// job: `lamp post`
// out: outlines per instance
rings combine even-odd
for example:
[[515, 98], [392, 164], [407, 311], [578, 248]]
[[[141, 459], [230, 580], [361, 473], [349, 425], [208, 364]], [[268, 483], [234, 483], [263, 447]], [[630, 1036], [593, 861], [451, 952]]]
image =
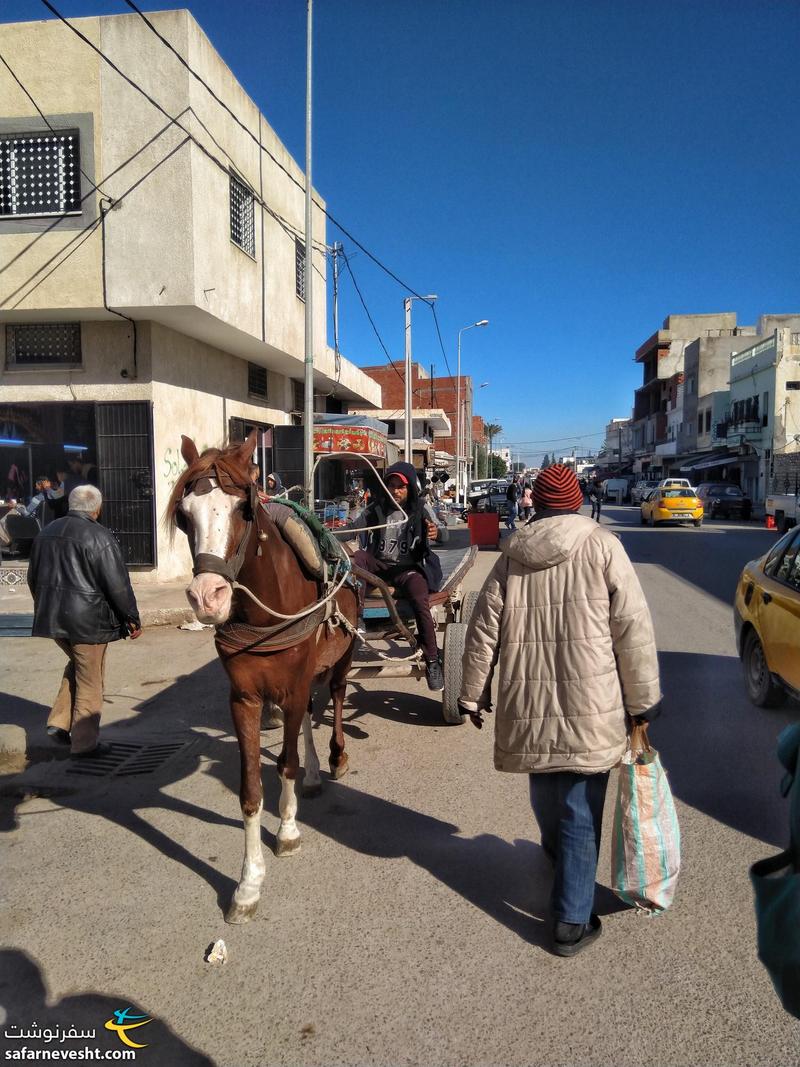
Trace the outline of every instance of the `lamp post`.
[[455, 468], [457, 501], [463, 502], [461, 479], [462, 418], [461, 405], [461, 336], [463, 332], [476, 327], [486, 327], [489, 323], [489, 319], [482, 319], [462, 328], [458, 332], [457, 359], [457, 387], [456, 410], [457, 418], [456, 441], [456, 461]]
[[411, 334], [411, 305], [413, 300], [422, 299], [430, 303], [437, 299], [437, 295], [431, 294], [424, 297], [409, 296], [404, 299], [405, 317], [405, 382], [405, 414], [404, 456], [405, 462], [413, 464], [412, 439], [412, 357]]

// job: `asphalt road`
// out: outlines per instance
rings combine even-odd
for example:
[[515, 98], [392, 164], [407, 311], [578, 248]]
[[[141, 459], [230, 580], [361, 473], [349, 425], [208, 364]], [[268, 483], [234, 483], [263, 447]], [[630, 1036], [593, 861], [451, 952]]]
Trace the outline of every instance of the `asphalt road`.
[[[607, 842], [598, 877], [604, 935], [590, 951], [570, 961], [547, 952], [546, 907], [549, 884], [523, 778], [493, 771], [490, 732], [443, 725], [438, 701], [416, 683], [374, 681], [353, 687], [346, 710], [351, 774], [299, 808], [304, 847], [297, 858], [277, 860], [271, 852], [277, 826], [276, 733], [264, 733], [266, 882], [260, 913], [250, 926], [227, 927], [221, 913], [241, 868], [242, 838], [237, 800], [238, 756], [226, 709], [226, 684], [208, 632], [155, 631], [111, 651], [104, 730], [117, 743], [185, 745], [155, 773], [94, 779], [68, 774], [65, 761], [50, 761], [43, 723], [63, 661], [50, 642], [12, 638], [2, 641], [2, 719], [25, 727], [36, 761], [22, 778], [3, 777], [0, 840], [3, 861], [0, 972], [2, 1027], [96, 1027], [98, 1048], [124, 1048], [103, 1022], [128, 1006], [154, 1020], [130, 1035], [147, 1042], [137, 1061], [151, 1064], [288, 1065], [345, 1064], [786, 1065], [800, 1062], [800, 1026], [783, 1013], [757, 957], [748, 864], [781, 848], [787, 833], [774, 738], [799, 709], [758, 710], [744, 696], [733, 640], [731, 600], [742, 563], [766, 550], [775, 536], [752, 524], [708, 523], [702, 528], [641, 529], [634, 509], [609, 507], [602, 518], [620, 534], [637, 567], [655, 618], [666, 710], [651, 732], [671, 776], [683, 833], [683, 869], [675, 905], [653, 921], [622, 910], [609, 890]], [[202, 961], [207, 946], [220, 936], [228, 943], [229, 963], [217, 968]], [[496, 556], [483, 552], [469, 584], [478, 587]], [[323, 766], [330, 728], [320, 720], [316, 735]], [[0, 1037], [4, 1051], [24, 1044]]]

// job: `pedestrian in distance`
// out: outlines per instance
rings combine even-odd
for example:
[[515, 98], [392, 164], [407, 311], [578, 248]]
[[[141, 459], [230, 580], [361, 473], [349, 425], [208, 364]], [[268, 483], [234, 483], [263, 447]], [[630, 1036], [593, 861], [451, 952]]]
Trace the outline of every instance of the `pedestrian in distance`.
[[49, 524], [33, 541], [27, 581], [34, 599], [33, 636], [52, 638], [68, 658], [61, 685], [47, 721], [47, 732], [56, 742], [70, 745], [73, 757], [91, 758], [108, 753], [111, 746], [98, 741], [103, 698], [103, 672], [108, 644], [125, 637], [137, 638], [141, 633], [139, 613], [118, 542], [98, 521], [102, 506], [101, 491], [88, 484], [71, 490], [67, 515]]
[[596, 520], [598, 524], [600, 520], [603, 492], [603, 487], [599, 475], [595, 475], [589, 485], [588, 493], [591, 506], [591, 518]]
[[508, 530], [512, 532], [516, 530], [516, 519], [518, 515], [519, 503], [521, 492], [518, 475], [514, 475], [506, 490], [506, 499], [508, 503], [508, 510], [505, 525]]
[[525, 482], [523, 486], [519, 505], [522, 516], [526, 524], [533, 516], [533, 498], [532, 487], [529, 482]]
[[553, 948], [556, 955], [571, 956], [589, 946], [601, 933], [600, 918], [592, 911], [604, 804], [609, 773], [626, 751], [630, 724], [648, 722], [658, 714], [660, 699], [659, 672], [652, 621], [638, 578], [618, 537], [579, 513], [584, 498], [573, 470], [556, 463], [540, 473], [534, 485], [535, 520], [505, 542], [500, 557], [482, 589], [467, 629], [459, 708], [480, 729], [491, 706], [491, 686], [496, 664], [498, 683], [493, 763], [498, 771], [529, 774], [530, 802], [541, 833], [542, 848], [555, 868], [552, 892]]

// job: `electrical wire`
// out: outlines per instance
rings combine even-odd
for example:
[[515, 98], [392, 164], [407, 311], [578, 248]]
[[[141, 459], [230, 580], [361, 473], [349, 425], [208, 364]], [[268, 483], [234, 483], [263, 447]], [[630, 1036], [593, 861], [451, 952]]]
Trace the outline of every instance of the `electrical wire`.
[[347, 254], [342, 249], [341, 253], [348, 271], [365, 312], [381, 347], [388, 361], [400, 379], [404, 382], [404, 376], [400, 371], [392, 359], [386, 346], [383, 341], [356, 280]]
[[447, 370], [450, 377], [453, 377], [452, 372], [447, 359], [446, 353], [439, 324], [435, 303], [431, 301], [425, 301], [430, 307], [432, 311], [437, 334]]

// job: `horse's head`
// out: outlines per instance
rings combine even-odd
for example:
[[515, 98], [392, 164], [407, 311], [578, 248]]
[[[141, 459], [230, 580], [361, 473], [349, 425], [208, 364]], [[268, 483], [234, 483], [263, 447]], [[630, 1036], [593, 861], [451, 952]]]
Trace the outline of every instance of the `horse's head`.
[[223, 449], [208, 449], [201, 456], [191, 438], [182, 435], [181, 452], [187, 467], [173, 490], [168, 509], [168, 518], [188, 536], [194, 564], [192, 581], [186, 591], [192, 609], [200, 622], [220, 625], [229, 619], [232, 602], [232, 585], [242, 564], [252, 524], [256, 495], [252, 458], [257, 442], [257, 431], [253, 431], [243, 443]]

